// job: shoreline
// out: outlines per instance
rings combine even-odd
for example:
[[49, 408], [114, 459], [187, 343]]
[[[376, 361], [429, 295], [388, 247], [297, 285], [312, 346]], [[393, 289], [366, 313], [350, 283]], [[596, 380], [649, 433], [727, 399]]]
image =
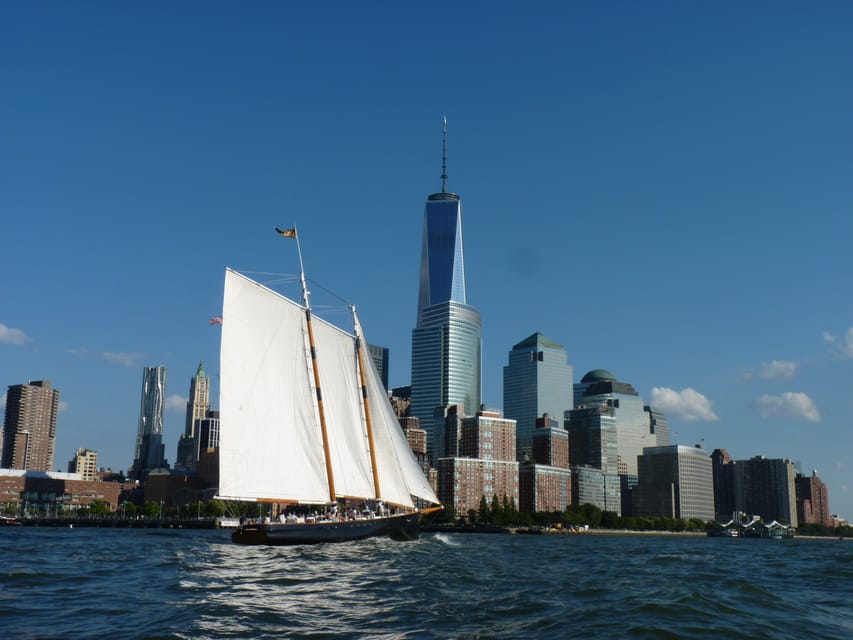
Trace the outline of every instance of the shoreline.
[[[630, 536], [635, 537], [652, 536], [709, 537], [706, 531], [669, 531], [647, 530], [609, 529], [591, 529], [580, 531], [575, 531], [564, 529], [540, 529], [529, 527], [502, 527], [492, 526], [482, 527], [460, 526], [441, 526], [433, 525], [420, 528], [422, 533], [470, 533], [516, 535], [577, 536], [593, 535], [598, 536]], [[794, 535], [792, 539], [797, 539], [821, 541], [853, 541], [852, 537], [801, 535]]]

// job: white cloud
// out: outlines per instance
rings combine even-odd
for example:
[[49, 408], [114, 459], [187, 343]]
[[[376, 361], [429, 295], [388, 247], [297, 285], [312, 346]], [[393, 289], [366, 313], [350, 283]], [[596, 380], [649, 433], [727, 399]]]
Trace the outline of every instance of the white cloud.
[[763, 363], [759, 376], [764, 379], [788, 379], [793, 378], [797, 371], [798, 366], [797, 363], [790, 361], [782, 361], [774, 360], [768, 363]]
[[826, 342], [830, 344], [832, 351], [838, 355], [847, 358], [853, 358], [853, 325], [847, 331], [845, 335], [840, 337], [827, 332], [823, 332], [823, 337]]
[[69, 409], [69, 405], [67, 401], [61, 400], [60, 400], [58, 409], [59, 413], [67, 411]]
[[9, 327], [2, 323], [0, 323], [0, 343], [6, 343], [20, 346], [25, 344], [31, 340], [22, 330]]
[[168, 411], [186, 411], [188, 399], [179, 395], [175, 394], [167, 397], [165, 404], [165, 409]]
[[800, 392], [785, 392], [782, 396], [776, 396], [764, 395], [757, 399], [754, 403], [763, 418], [776, 417], [793, 420], [806, 420], [812, 422], [818, 422], [822, 419], [819, 412], [813, 401], [807, 394]]
[[740, 375], [740, 379], [751, 379], [755, 378], [766, 379], [791, 379], [795, 376], [799, 366], [796, 362], [775, 360], [763, 363], [760, 370], [756, 372], [749, 370]]
[[839, 487], [843, 493], [847, 493], [849, 492], [849, 488], [848, 485], [844, 484], [840, 484]]
[[667, 415], [689, 422], [700, 421], [716, 421], [720, 419], [712, 409], [711, 402], [702, 394], [691, 388], [687, 388], [679, 391], [668, 388], [654, 387], [651, 391], [652, 405], [661, 410]]
[[77, 356], [88, 357], [97, 357], [109, 363], [120, 365], [125, 367], [132, 368], [141, 366], [140, 362], [144, 355], [141, 353], [107, 352], [95, 353], [85, 347], [71, 348], [66, 350], [67, 353]]
[[7, 394], [3, 394], [0, 398], [0, 410], [5, 410]]
[[138, 353], [120, 353], [104, 352], [100, 354], [101, 358], [108, 362], [131, 368], [140, 366], [139, 362], [144, 354]]

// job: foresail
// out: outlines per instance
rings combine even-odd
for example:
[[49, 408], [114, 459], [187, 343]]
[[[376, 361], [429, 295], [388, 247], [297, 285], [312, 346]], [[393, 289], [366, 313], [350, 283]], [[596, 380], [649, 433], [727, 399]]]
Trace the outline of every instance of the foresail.
[[328, 485], [321, 439], [312, 392], [305, 343], [305, 311], [303, 307], [240, 274], [226, 269], [220, 362], [220, 496], [236, 500], [275, 499], [320, 503], [328, 501]]
[[[365, 359], [369, 403], [371, 411], [375, 450], [383, 501], [408, 506], [414, 506], [411, 495], [433, 504], [439, 504], [439, 501], [414, 455], [396, 416], [371, 358]], [[362, 332], [362, 343], [367, 344]]]

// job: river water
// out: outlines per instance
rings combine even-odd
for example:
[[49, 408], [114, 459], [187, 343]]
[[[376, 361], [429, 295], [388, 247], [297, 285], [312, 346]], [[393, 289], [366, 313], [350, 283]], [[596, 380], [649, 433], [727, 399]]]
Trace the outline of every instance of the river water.
[[682, 638], [771, 639], [853, 638], [853, 542], [832, 540], [759, 540], [673, 536], [424, 534], [418, 542], [399, 543], [384, 539], [304, 547], [243, 547], [230, 544], [228, 531], [198, 531], [115, 529], [60, 529], [24, 527], [0, 529], [0, 637], [18, 640], [65, 638], [189, 639], [222, 638], [465, 638]]

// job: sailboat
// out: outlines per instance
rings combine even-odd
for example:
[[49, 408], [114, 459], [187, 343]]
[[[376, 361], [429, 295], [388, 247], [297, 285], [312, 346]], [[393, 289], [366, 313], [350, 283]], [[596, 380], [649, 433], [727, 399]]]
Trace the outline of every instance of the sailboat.
[[[299, 255], [302, 300], [298, 303], [231, 269], [225, 271], [220, 364], [220, 499], [269, 503], [280, 508], [279, 518], [268, 517], [242, 523], [231, 536], [235, 544], [281, 545], [338, 542], [383, 536], [398, 540], [417, 539], [422, 516], [443, 508], [414, 456], [373, 363], [365, 351], [367, 342], [353, 304], [350, 308], [353, 322], [352, 332], [338, 327], [312, 314], [296, 229], [276, 230], [282, 236], [295, 239]], [[316, 509], [313, 514], [306, 513], [306, 504]]]

